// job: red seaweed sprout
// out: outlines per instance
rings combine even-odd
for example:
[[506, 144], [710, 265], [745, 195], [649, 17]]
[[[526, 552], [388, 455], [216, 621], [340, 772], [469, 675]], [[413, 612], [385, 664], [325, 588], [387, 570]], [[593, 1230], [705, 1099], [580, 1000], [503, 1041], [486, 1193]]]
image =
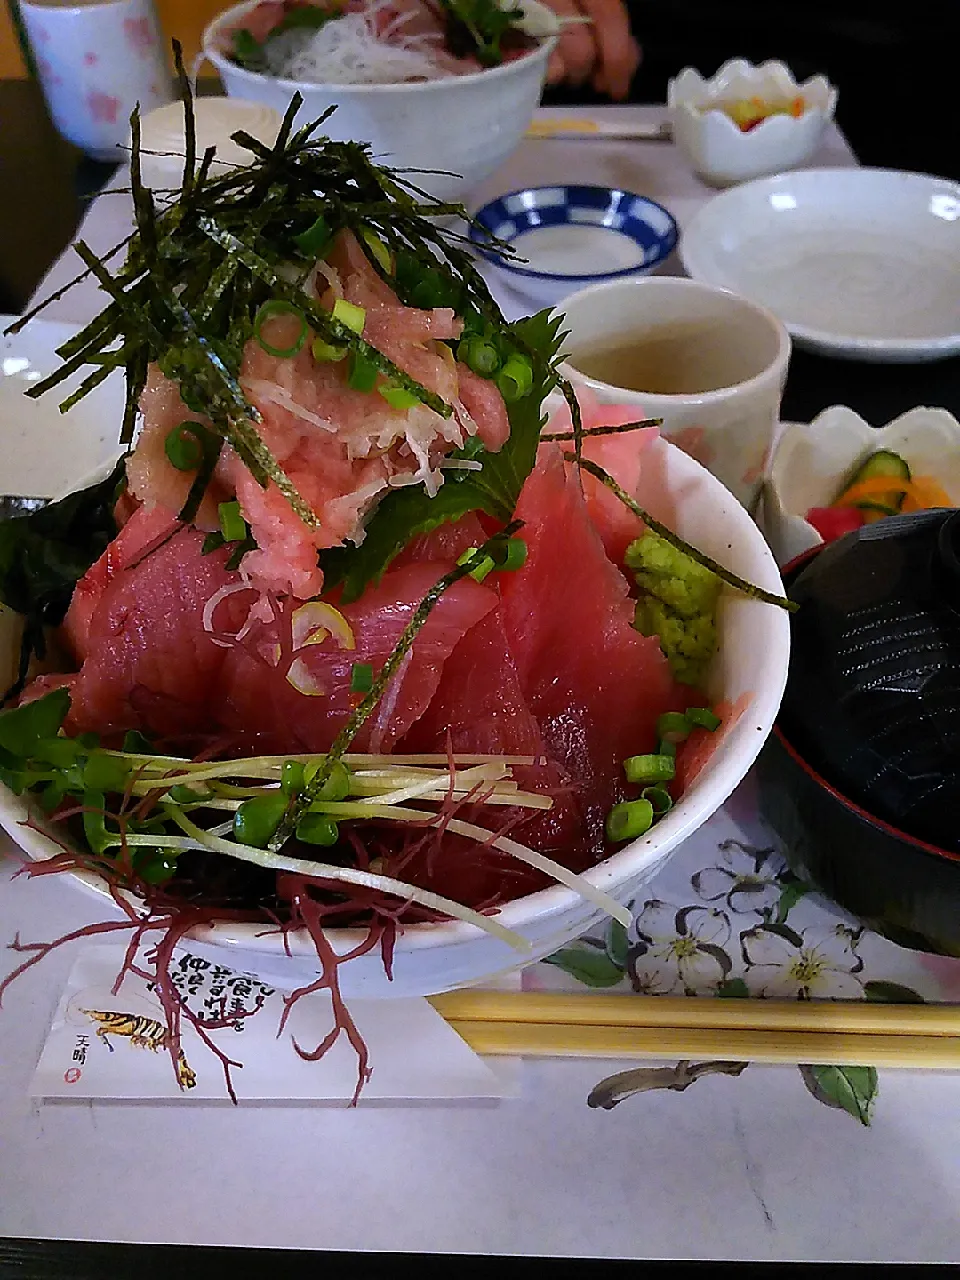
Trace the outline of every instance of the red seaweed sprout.
[[[203, 1018], [190, 1009], [172, 978], [171, 966], [176, 949], [194, 929], [228, 921], [261, 920], [268, 926], [261, 935], [280, 932], [286, 954], [291, 957], [290, 934], [302, 929], [310, 939], [320, 965], [320, 976], [286, 995], [277, 1034], [282, 1035], [293, 1007], [305, 996], [327, 989], [330, 994], [334, 1025], [315, 1048], [307, 1049], [292, 1036], [293, 1049], [306, 1061], [317, 1061], [344, 1035], [358, 1057], [358, 1078], [351, 1105], [356, 1104], [371, 1073], [367, 1046], [343, 999], [339, 982], [339, 967], [379, 947], [385, 975], [392, 981], [395, 944], [404, 925], [447, 919], [434, 909], [369, 888], [285, 871], [275, 876], [276, 907], [265, 901], [252, 908], [199, 904], [185, 896], [205, 884], [185, 879], [169, 885], [151, 885], [137, 875], [125, 836], [127, 821], [141, 813], [142, 799], [133, 796], [130, 780], [118, 814], [105, 815], [118, 822], [120, 847], [116, 858], [80, 853], [29, 818], [24, 825], [53, 840], [60, 850], [45, 860], [27, 864], [18, 873], [32, 877], [68, 871], [90, 871], [102, 879], [123, 918], [83, 926], [51, 942], [24, 944], [17, 935], [12, 950], [33, 953], [0, 983], [0, 1001], [9, 984], [53, 950], [82, 938], [129, 930], [130, 935], [113, 990], [117, 993], [130, 972], [154, 986], [167, 1024], [165, 1041], [177, 1079], [182, 1025], [184, 1017], [222, 1066], [226, 1089], [233, 1102], [238, 1102], [230, 1070], [243, 1065], [229, 1057], [215, 1042], [209, 1032], [231, 1025], [238, 1016], [249, 1016], [261, 1007], [217, 1018]], [[342, 824], [358, 867], [399, 878], [406, 869], [413, 881], [433, 874], [447, 841], [454, 840], [477, 859], [507, 860], [492, 844], [527, 818], [526, 810], [504, 806], [503, 816], [483, 842], [468, 841], [449, 832], [449, 823], [457, 816], [471, 816], [490, 797], [490, 784], [483, 781], [459, 798], [455, 793], [455, 761], [450, 757], [451, 778], [438, 810], [423, 810], [423, 821], [394, 824], [374, 820], [362, 828]], [[338, 956], [324, 930], [331, 926], [365, 928], [365, 935], [349, 952]], [[53, 821], [64, 821], [92, 810], [76, 804], [56, 810]], [[506, 897], [502, 891], [490, 894], [476, 909], [494, 913]], [[497, 866], [498, 875], [524, 875], [528, 869]], [[142, 963], [138, 958], [151, 935], [160, 934]]]

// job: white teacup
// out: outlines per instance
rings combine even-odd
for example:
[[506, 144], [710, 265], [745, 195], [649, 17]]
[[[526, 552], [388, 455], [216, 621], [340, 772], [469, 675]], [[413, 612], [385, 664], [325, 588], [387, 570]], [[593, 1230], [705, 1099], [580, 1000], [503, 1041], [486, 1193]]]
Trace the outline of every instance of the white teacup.
[[777, 318], [763, 308], [728, 291], [688, 279], [667, 276], [623, 279], [590, 286], [569, 296], [564, 303], [566, 337], [562, 372], [589, 387], [602, 402], [636, 403], [643, 416], [663, 419], [662, 434], [713, 472], [749, 510], [755, 505], [775, 433], [791, 347], [789, 335]]
[[174, 99], [166, 46], [152, 0], [19, 0], [19, 9], [35, 60], [42, 89], [54, 124], [62, 135], [96, 159], [119, 163], [126, 159], [131, 111], [138, 103], [143, 114]]

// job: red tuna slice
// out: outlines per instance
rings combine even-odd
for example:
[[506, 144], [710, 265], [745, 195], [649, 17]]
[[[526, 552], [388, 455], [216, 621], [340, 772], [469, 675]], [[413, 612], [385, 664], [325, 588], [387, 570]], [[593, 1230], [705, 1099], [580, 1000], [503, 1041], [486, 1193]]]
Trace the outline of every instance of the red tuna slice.
[[690, 693], [675, 683], [656, 639], [641, 636], [632, 625], [634, 611], [625, 578], [607, 558], [575, 478], [567, 476], [557, 446], [544, 446], [521, 495], [516, 514], [526, 522], [527, 562], [518, 572], [500, 575], [506, 633], [518, 667], [522, 691], [539, 723], [550, 755], [576, 780], [594, 852], [602, 849], [604, 816], [612, 804], [623, 796], [622, 762], [627, 756], [655, 749], [655, 721], [662, 712], [685, 706]]
[[467, 412], [477, 424], [479, 437], [490, 451], [498, 452], [510, 435], [510, 424], [505, 403], [499, 389], [492, 380], [480, 377], [464, 364], [458, 362], [457, 367], [459, 382], [459, 398]]
[[[165, 452], [166, 441], [170, 432], [183, 423], [197, 422], [202, 427], [207, 420], [188, 409], [181, 397], [178, 385], [162, 373], [154, 364], [148, 368], [146, 382], [140, 400], [142, 425], [135, 447], [126, 464], [129, 494], [141, 502], [160, 505], [175, 516], [183, 508], [195, 477], [195, 471], [180, 471], [173, 466]], [[212, 531], [218, 527], [218, 503], [233, 496], [215, 478], [208, 487], [201, 502], [194, 525]]]
[[[496, 832], [508, 822], [510, 836], [578, 871], [593, 861], [586, 842], [583, 823], [572, 789], [559, 766], [546, 758], [546, 748], [540, 728], [525, 699], [498, 608], [467, 632], [446, 662], [437, 692], [423, 716], [397, 748], [404, 751], [533, 756], [545, 762], [529, 766], [515, 766], [512, 773], [522, 788], [552, 796], [554, 804], [549, 811], [530, 811], [497, 806], [472, 807], [467, 819]], [[430, 886], [461, 901], [476, 903], [505, 896], [514, 897], [545, 886], [550, 880], [509, 855], [490, 849], [469, 849], [459, 841], [446, 840], [437, 847], [426, 844], [431, 853], [428, 871]], [[420, 876], [419, 861], [409, 874]]]
[[175, 523], [169, 512], [157, 507], [141, 507], [132, 512], [116, 537], [76, 585], [63, 625], [63, 632], [75, 657], [82, 662], [91, 652], [91, 626], [105, 591], [118, 574], [125, 570], [148, 551], [150, 546], [173, 531]]
[[[423, 562], [388, 571], [379, 585], [368, 588], [360, 599], [341, 608], [354, 634], [356, 649], [339, 649], [331, 638], [300, 650], [298, 657], [321, 694], [300, 693], [269, 660], [277, 638], [275, 628], [265, 644], [265, 632], [251, 632], [250, 640], [228, 651], [216, 699], [222, 725], [258, 742], [258, 750], [326, 751], [361, 699], [349, 689], [354, 663], [368, 663], [378, 674], [420, 602], [450, 567], [449, 562]], [[388, 753], [426, 708], [435, 693], [444, 663], [462, 636], [497, 604], [497, 593], [468, 579], [451, 586], [433, 609], [379, 705], [354, 742], [353, 749]]]
[[430, 560], [456, 562], [464, 552], [485, 543], [487, 536], [476, 513], [468, 513], [456, 522], [443, 524], [428, 533], [417, 536], [401, 551], [393, 562], [393, 567]]
[[[646, 491], [645, 472], [652, 464], [651, 446], [660, 435], [657, 427], [649, 427], [627, 433], [592, 437], [583, 441], [583, 454], [609, 473], [629, 495], [639, 501], [641, 489]], [[628, 544], [641, 534], [642, 527], [634, 514], [601, 481], [583, 472], [583, 487], [590, 517], [602, 540], [608, 557], [620, 567]], [[602, 404], [583, 389], [577, 388], [584, 427], [590, 429], [621, 426], [643, 419], [643, 410], [637, 406]], [[551, 417], [547, 432], [571, 431], [570, 409], [565, 405]], [[571, 441], [565, 448], [569, 452], [574, 447]]]
[[[184, 527], [164, 541], [162, 536], [130, 555], [136, 537], [156, 528], [157, 512], [141, 511], [134, 515], [121, 532], [112, 564], [110, 548], [90, 572], [94, 586], [88, 594], [79, 586], [81, 603], [73, 620], [73, 633], [84, 661], [75, 681], [69, 724], [73, 731], [92, 730], [103, 733], [134, 728], [163, 735], [209, 731], [214, 713], [210, 699], [226, 652], [203, 627], [203, 608], [218, 589], [239, 581], [239, 575], [225, 571], [225, 551], [202, 556], [203, 534]], [[235, 607], [225, 604], [223, 611], [232, 616]]]

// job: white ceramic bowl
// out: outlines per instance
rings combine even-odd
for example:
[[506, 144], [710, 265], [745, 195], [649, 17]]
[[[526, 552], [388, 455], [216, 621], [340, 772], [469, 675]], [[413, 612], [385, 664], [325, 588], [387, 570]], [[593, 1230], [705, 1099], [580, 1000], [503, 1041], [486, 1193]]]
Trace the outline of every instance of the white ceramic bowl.
[[[789, 335], [775, 315], [730, 291], [681, 277], [665, 275], [642, 278], [626, 277], [589, 286], [569, 296], [562, 305], [565, 332], [563, 373], [586, 386], [602, 403], [635, 404], [638, 415], [662, 419], [662, 434], [703, 464], [752, 512], [757, 501], [775, 434], [791, 348]], [[594, 362], [602, 352], [617, 354], [612, 369], [606, 360], [598, 367]], [[665, 384], [657, 381], [667, 368], [678, 375]], [[619, 376], [627, 386], [615, 384]]]
[[[789, 621], [784, 611], [732, 592], [723, 593], [719, 617], [720, 650], [714, 664], [709, 692], [712, 701], [727, 700], [740, 713], [719, 741], [711, 758], [671, 812], [645, 835], [586, 873], [589, 881], [628, 904], [681, 841], [702, 825], [729, 795], [748, 771], [773, 723], [785, 685], [789, 648]], [[347, 997], [389, 998], [429, 994], [495, 978], [553, 952], [598, 923], [598, 909], [567, 888], [553, 887], [506, 904], [497, 919], [529, 940], [531, 951], [521, 954], [475, 927], [460, 922], [410, 926], [397, 941], [393, 982], [387, 982], [378, 952], [351, 960], [340, 971], [341, 988]], [[675, 447], [660, 439], [649, 447], [642, 498], [654, 515], [671, 524], [681, 535], [743, 577], [771, 591], [783, 592], [779, 574], [766, 542], [742, 506], [704, 468]], [[189, 941], [192, 950], [285, 989], [318, 976], [317, 957], [308, 939], [290, 937], [291, 956], [285, 955], [282, 937], [259, 926], [231, 924], [200, 930]], [[26, 802], [0, 786], [0, 823], [32, 858], [50, 857], [57, 847], [37, 832], [20, 825], [28, 814]], [[110, 917], [118, 910], [97, 878], [80, 874], [77, 878], [95, 896], [90, 918]], [[348, 951], [363, 936], [359, 931], [333, 930], [327, 934], [338, 953]]]
[[301, 125], [315, 119], [332, 106], [338, 108], [324, 126], [323, 133], [334, 140], [369, 142], [376, 160], [393, 168], [433, 171], [410, 175], [412, 180], [442, 201], [461, 200], [465, 192], [492, 174], [517, 147], [539, 103], [549, 58], [559, 29], [556, 17], [536, 0], [518, 0], [526, 15], [526, 28], [540, 39], [540, 46], [525, 57], [478, 73], [419, 83], [380, 85], [309, 84], [244, 70], [222, 53], [229, 45], [223, 33], [256, 4], [243, 3], [225, 11], [205, 29], [202, 52], [218, 70], [227, 95], [265, 103], [284, 114], [297, 90], [305, 99], [296, 120]]
[[878, 430], [847, 406], [830, 406], [807, 425], [787, 425], [778, 443], [764, 492], [763, 527], [779, 564], [783, 565], [824, 540], [804, 516], [811, 508], [828, 506], [836, 499], [847, 478], [877, 450], [888, 449], [902, 456], [914, 474], [933, 477], [960, 507], [960, 422], [944, 409], [921, 407], [913, 408]]
[[[663, 206], [646, 197], [618, 188], [568, 183], [508, 192], [475, 211], [469, 234], [472, 243], [514, 293], [530, 301], [533, 310], [555, 305], [574, 292], [590, 284], [654, 272], [669, 256], [677, 244], [678, 230], [675, 219]], [[511, 245], [517, 252], [517, 259], [505, 258], [486, 249], [488, 234]]]
[[[823, 76], [814, 76], [799, 85], [783, 62], [769, 61], [757, 66], [739, 58], [726, 62], [711, 79], [706, 80], [693, 67], [687, 67], [669, 82], [667, 100], [674, 140], [698, 175], [712, 185], [723, 186], [797, 166], [812, 154], [835, 111], [837, 92]], [[783, 114], [770, 116], [748, 131], [743, 131], [719, 104], [758, 97], [766, 101], [787, 101], [802, 95], [806, 108], [799, 117]]]
[[801, 170], [761, 179], [722, 192], [702, 206], [684, 227], [679, 252], [689, 276], [729, 289], [768, 308], [781, 319], [797, 343], [831, 356], [875, 362], [919, 362], [940, 359], [960, 352], [960, 183], [925, 175], [892, 170], [845, 167]]

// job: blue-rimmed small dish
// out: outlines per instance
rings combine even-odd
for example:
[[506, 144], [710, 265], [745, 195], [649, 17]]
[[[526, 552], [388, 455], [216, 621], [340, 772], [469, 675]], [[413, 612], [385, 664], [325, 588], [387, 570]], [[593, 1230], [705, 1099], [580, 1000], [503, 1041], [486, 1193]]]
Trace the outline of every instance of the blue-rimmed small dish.
[[[678, 230], [675, 219], [663, 206], [644, 196], [625, 190], [594, 186], [553, 185], [510, 192], [476, 210], [469, 235], [478, 252], [502, 271], [505, 282], [514, 290], [544, 305], [556, 303], [585, 285], [628, 275], [645, 275], [665, 261], [677, 244]], [[518, 256], [507, 260], [490, 249], [490, 236], [514, 246]]]

